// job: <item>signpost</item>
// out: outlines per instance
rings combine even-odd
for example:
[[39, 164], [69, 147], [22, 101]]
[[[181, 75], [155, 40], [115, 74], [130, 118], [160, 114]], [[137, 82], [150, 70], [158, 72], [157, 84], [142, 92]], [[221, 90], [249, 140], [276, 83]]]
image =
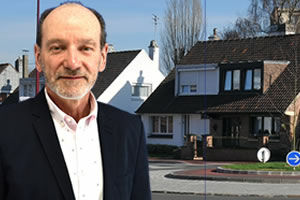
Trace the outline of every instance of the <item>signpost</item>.
[[269, 149], [265, 147], [262, 147], [262, 149], [261, 147], [257, 153], [257, 157], [259, 161], [265, 163], [270, 159], [271, 153]]
[[295, 167], [300, 165], [300, 152], [296, 151], [292, 151], [288, 153], [286, 158], [286, 162], [291, 166], [295, 168]]

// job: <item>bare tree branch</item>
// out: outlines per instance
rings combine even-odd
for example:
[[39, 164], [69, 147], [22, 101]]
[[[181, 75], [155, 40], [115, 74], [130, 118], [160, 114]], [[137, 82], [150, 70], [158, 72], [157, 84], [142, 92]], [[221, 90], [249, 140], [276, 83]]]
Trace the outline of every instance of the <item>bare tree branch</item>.
[[161, 33], [162, 58], [162, 62], [165, 69], [168, 73], [180, 60], [191, 48], [198, 40], [201, 32], [202, 24], [202, 10], [200, 0], [168, 0], [163, 23], [163, 29]]

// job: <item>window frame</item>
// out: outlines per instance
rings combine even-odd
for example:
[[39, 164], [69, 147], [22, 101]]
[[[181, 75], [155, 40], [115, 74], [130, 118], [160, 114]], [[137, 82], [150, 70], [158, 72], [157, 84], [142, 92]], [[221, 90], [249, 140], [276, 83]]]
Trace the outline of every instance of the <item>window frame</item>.
[[[219, 89], [220, 87], [220, 93], [246, 93], [261, 92], [263, 88], [263, 80], [264, 82], [263, 75], [264, 72], [263, 67], [264, 66], [263, 62], [254, 62], [252, 63], [244, 63], [224, 64], [219, 64], [220, 70], [220, 84]], [[254, 89], [254, 85], [255, 81], [254, 76], [254, 71], [259, 69], [260, 73], [260, 87], [256, 89]], [[234, 79], [235, 79], [234, 75], [236, 70], [239, 70], [239, 89], [235, 88], [234, 85]], [[247, 77], [247, 72], [250, 73], [250, 72], [247, 71], [251, 71], [251, 78], [250, 76], [251, 85], [251, 89], [245, 89], [247, 85], [246, 79]], [[228, 86], [228, 82], [226, 85], [227, 78], [226, 80], [228, 72], [229, 73], [231, 73], [231, 82], [230, 89], [226, 89], [225, 86]]]
[[[151, 120], [151, 135], [173, 135], [174, 131], [174, 117], [171, 115], [154, 115], [150, 116]], [[162, 132], [162, 119], [165, 119], [165, 132]], [[156, 126], [154, 123], [154, 119], [158, 119], [158, 123]], [[158, 127], [158, 132], [155, 132], [154, 127]]]
[[[249, 136], [252, 137], [257, 137], [266, 136], [273, 137], [277, 137], [280, 135], [280, 127], [282, 123], [282, 121], [280, 117], [276, 116], [264, 116], [260, 115], [258, 116], [251, 116], [250, 119], [250, 129]], [[261, 124], [259, 125], [261, 128], [260, 132], [255, 133], [255, 123], [259, 117], [260, 118], [261, 118], [260, 122]], [[270, 131], [266, 129], [265, 130], [266, 119], [269, 118], [271, 119], [271, 129]], [[278, 121], [279, 123], [279, 128], [275, 126], [278, 125]], [[277, 131], [276, 133], [276, 129], [278, 129]], [[270, 132], [265, 132], [268, 131]]]
[[[135, 83], [131, 84], [131, 97], [134, 98], [146, 98], [150, 96], [152, 92], [152, 84], [147, 84], [143, 83], [143, 84], [138, 83]], [[139, 87], [139, 88], [143, 87], [148, 89], [147, 94], [147, 96], [139, 94], [140, 95], [135, 95], [135, 87]]]

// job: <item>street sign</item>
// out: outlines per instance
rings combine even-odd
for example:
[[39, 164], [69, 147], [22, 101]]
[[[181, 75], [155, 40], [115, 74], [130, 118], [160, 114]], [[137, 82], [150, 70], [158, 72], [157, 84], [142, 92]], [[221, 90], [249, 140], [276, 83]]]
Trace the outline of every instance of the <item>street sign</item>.
[[257, 153], [257, 157], [259, 161], [265, 163], [270, 159], [271, 153], [269, 149], [265, 147], [263, 147], [259, 149]]
[[299, 165], [300, 165], [300, 152], [296, 151], [293, 151], [289, 152], [286, 158], [286, 161], [290, 166], [295, 167]]

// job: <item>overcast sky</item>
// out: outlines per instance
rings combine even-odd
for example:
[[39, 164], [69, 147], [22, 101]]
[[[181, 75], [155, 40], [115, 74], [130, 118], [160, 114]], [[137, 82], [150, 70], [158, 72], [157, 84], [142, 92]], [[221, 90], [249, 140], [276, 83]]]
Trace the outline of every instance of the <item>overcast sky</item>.
[[[159, 42], [159, 34], [162, 24], [166, 4], [166, 0], [82, 0], [81, 2], [87, 6], [94, 8], [102, 14], [107, 24], [108, 42], [114, 45], [115, 50], [124, 50], [143, 49], [147, 50], [148, 45], [153, 38]], [[21, 55], [23, 49], [29, 50], [30, 62], [31, 68], [34, 68], [33, 47], [35, 41], [36, 23], [36, 8], [37, 0], [14, 0], [10, 1], [2, 1], [0, 8], [0, 63], [10, 63], [14, 64], [14, 60]], [[212, 34], [212, 30], [215, 26], [220, 31], [226, 26], [233, 24], [236, 18], [247, 14], [247, 9], [249, 4], [249, 0], [206, 0], [207, 37]], [[63, 0], [40, 0], [41, 12], [46, 9], [60, 4]], [[158, 31], [154, 35], [154, 25], [152, 17], [153, 13], [159, 17]], [[202, 6], [204, 11], [205, 2], [202, 0]]]

